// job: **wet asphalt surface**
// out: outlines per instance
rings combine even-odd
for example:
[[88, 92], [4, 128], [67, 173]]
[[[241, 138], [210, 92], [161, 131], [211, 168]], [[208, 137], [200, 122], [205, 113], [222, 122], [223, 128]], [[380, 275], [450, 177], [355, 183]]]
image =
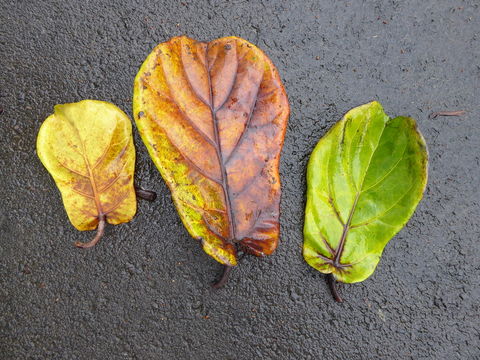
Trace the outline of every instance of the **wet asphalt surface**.
[[[0, 180], [0, 359], [480, 359], [480, 240], [480, 165], [480, 90], [480, 7], [478, 1], [195, 1], [4, 1], [0, 5]], [[264, 50], [277, 66], [288, 92], [292, 110], [281, 163], [283, 187], [280, 248], [268, 259], [245, 258], [224, 289], [213, 291], [208, 284], [220, 273], [221, 266], [203, 253], [198, 243], [189, 237], [177, 215], [167, 189], [136, 133], [137, 183], [158, 192], [157, 202], [140, 202], [137, 215], [130, 223], [108, 228], [105, 238], [93, 249], [82, 251], [73, 246], [74, 241], [87, 241], [93, 234], [76, 231], [70, 224], [53, 181], [35, 154], [35, 137], [42, 121], [51, 113], [55, 104], [90, 98], [111, 101], [131, 115], [132, 82], [141, 63], [156, 44], [181, 34], [208, 41], [228, 34], [244, 37]], [[374, 275], [363, 283], [341, 286], [344, 304], [334, 303], [322, 275], [304, 263], [301, 255], [306, 161], [316, 142], [348, 109], [376, 98], [390, 115], [409, 115], [416, 118], [430, 149], [429, 183], [425, 196], [408, 225], [390, 242]], [[445, 110], [466, 110], [465, 116], [428, 119], [430, 112]]]

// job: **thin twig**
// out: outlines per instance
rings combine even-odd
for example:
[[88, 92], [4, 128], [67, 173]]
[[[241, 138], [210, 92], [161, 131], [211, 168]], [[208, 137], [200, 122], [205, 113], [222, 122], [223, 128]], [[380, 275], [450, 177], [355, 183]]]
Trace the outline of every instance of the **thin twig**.
[[467, 112], [463, 110], [459, 110], [457, 111], [447, 111], [433, 112], [429, 115], [429, 119], [434, 119], [439, 116], [461, 116], [465, 114]]

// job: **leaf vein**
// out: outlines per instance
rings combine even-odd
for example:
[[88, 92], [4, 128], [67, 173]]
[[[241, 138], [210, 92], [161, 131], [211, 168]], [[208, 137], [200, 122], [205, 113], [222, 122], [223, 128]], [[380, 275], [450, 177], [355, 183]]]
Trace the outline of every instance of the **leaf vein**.
[[247, 133], [251, 122], [252, 117], [253, 119], [253, 114], [257, 103], [260, 86], [263, 79], [263, 75], [262, 74], [262, 78], [260, 81], [255, 94], [255, 100], [253, 105], [250, 111], [249, 116], [242, 131], [230, 153], [228, 157], [225, 161], [225, 164], [227, 164], [234, 154], [243, 140]]
[[[184, 74], [188, 84], [190, 88], [197, 98], [199, 98], [201, 102], [207, 106], [209, 106], [211, 105], [207, 103], [207, 101], [193, 85], [189, 77], [184, 64], [183, 55], [183, 50], [179, 50], [181, 51], [180, 58], [181, 63], [181, 67], [184, 71]], [[184, 48], [182, 47], [181, 47], [182, 49]]]
[[92, 199], [94, 199], [94, 196], [90, 194], [88, 194], [73, 187], [72, 186], [72, 190], [78, 194], [85, 197]]
[[398, 161], [377, 181], [374, 184], [367, 188], [362, 190], [361, 193], [362, 193], [366, 192], [375, 187], [383, 181], [395, 168], [399, 165], [401, 161], [407, 159], [403, 157], [403, 156], [406, 150], [407, 145], [405, 147], [402, 154], [402, 155]]
[[128, 192], [127, 192], [112, 206], [106, 211], [105, 211], [102, 213], [106, 215], [116, 210], [128, 196]]
[[175, 99], [170, 96], [163, 94], [159, 91], [151, 86], [148, 82], [145, 82], [147, 86], [149, 86], [155, 93], [159, 98], [164, 99], [168, 101], [175, 106], [182, 117], [193, 129], [202, 138], [213, 147], [216, 147], [216, 144], [211, 140], [209, 136], [200, 129], [195, 123], [181, 108], [179, 104]]
[[182, 156], [186, 162], [190, 164], [190, 166], [204, 177], [212, 181], [221, 185], [222, 185], [222, 181], [208, 174], [201, 168], [192, 161], [186, 154], [181, 151], [179, 147], [172, 143], [172, 144]]
[[82, 177], [89, 179], [89, 175], [86, 175], [82, 173], [79, 171], [73, 169], [68, 166], [62, 162], [57, 158], [58, 163], [63, 167], [69, 171]]
[[409, 194], [410, 190], [413, 186], [412, 184], [405, 193], [390, 207], [386, 210], [375, 216], [361, 223], [353, 225], [349, 228], [356, 228], [367, 225], [368, 224], [382, 217], [396, 206], [401, 201], [402, 201], [405, 196]]
[[123, 171], [127, 163], [125, 162], [117, 175], [111, 180], [102, 188], [98, 190], [100, 193], [104, 192], [110, 188], [112, 186], [121, 178], [127, 176], [128, 178], [128, 175], [122, 174]]

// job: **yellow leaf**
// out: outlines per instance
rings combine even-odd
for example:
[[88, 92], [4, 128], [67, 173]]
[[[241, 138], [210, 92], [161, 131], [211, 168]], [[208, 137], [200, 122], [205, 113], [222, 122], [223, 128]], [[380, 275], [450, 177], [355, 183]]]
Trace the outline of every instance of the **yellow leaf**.
[[97, 235], [89, 244], [75, 243], [80, 247], [89, 247], [95, 245], [103, 233], [104, 223], [118, 224], [130, 221], [136, 213], [136, 198], [133, 183], [133, 177], [135, 161], [135, 151], [133, 143], [131, 121], [124, 112], [111, 103], [93, 100], [84, 100], [77, 103], [58, 105], [54, 107], [54, 113], [45, 120], [40, 129], [37, 139], [37, 153], [41, 161], [52, 176], [61, 193], [64, 205], [71, 223], [79, 230], [92, 230], [98, 227]]

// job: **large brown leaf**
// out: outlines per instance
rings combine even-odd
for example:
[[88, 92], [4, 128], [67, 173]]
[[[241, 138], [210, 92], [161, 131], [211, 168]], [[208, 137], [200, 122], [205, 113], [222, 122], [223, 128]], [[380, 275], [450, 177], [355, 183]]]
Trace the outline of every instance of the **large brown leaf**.
[[134, 94], [134, 114], [138, 128], [152, 158], [169, 187], [181, 219], [192, 236], [201, 240], [204, 250], [218, 261], [229, 266], [237, 265], [237, 246], [248, 253], [260, 256], [270, 255], [277, 247], [279, 235], [279, 203], [280, 197], [279, 160], [289, 113], [288, 100], [277, 71], [270, 59], [259, 49], [245, 40], [234, 37], [225, 37], [208, 43], [200, 42], [183, 36], [174, 38], [157, 46], [145, 61], [135, 79]]

